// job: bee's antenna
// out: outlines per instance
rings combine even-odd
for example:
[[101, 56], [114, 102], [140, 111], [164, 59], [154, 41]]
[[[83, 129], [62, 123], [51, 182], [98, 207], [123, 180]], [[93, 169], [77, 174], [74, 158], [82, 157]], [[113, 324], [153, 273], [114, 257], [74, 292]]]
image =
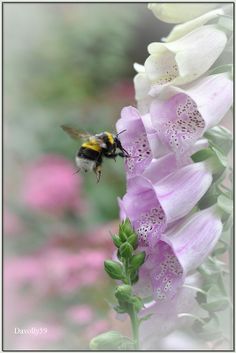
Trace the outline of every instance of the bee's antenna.
[[127, 130], [125, 129], [120, 132], [116, 134], [116, 138], [117, 137], [121, 134]]

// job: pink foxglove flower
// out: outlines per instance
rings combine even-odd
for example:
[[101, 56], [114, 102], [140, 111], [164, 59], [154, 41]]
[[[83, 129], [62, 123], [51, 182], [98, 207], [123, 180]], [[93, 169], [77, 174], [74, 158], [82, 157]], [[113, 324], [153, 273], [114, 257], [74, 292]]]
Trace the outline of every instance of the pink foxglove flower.
[[190, 273], [198, 267], [211, 252], [219, 238], [223, 228], [220, 216], [215, 208], [212, 207], [196, 213], [168, 231], [163, 233], [154, 246], [147, 249], [147, 260], [140, 271], [140, 280], [137, 285], [137, 291], [140, 290], [147, 295], [151, 290], [155, 300], [159, 301], [166, 300], [170, 300], [176, 295], [177, 291], [184, 281], [186, 275]]
[[[207, 129], [217, 125], [231, 107], [233, 98], [233, 86], [232, 81], [229, 77], [228, 73], [213, 75], [206, 77], [200, 79], [194, 83], [188, 85], [183, 89], [175, 87], [164, 88], [160, 95], [152, 103], [150, 109], [151, 119], [154, 127], [157, 131], [159, 138], [168, 148], [176, 153], [183, 153], [200, 138]], [[154, 86], [150, 92], [153, 96], [159, 91], [159, 87]]]
[[143, 176], [139, 176], [132, 178], [128, 181], [128, 186], [127, 193], [120, 202], [120, 206], [122, 210], [122, 214], [130, 219], [139, 236], [140, 245], [147, 245], [159, 238], [161, 233], [166, 229], [166, 225], [183, 217], [192, 209], [205, 193], [209, 187], [212, 181], [212, 177], [211, 172], [205, 163], [195, 163], [181, 168], [155, 183], [155, 180], [151, 181]]
[[[187, 312], [195, 313], [200, 309], [195, 299], [196, 293], [193, 289], [183, 286], [176, 296], [174, 300], [163, 302], [160, 306], [160, 303], [154, 301], [146, 304], [140, 315], [142, 317], [149, 314], [153, 314], [147, 321], [143, 321], [140, 332], [140, 338], [141, 348], [144, 350], [159, 349], [160, 340], [174, 330], [182, 327], [187, 324], [192, 324], [193, 319], [188, 317], [182, 318], [177, 317], [179, 314]], [[196, 273], [186, 277], [184, 285], [195, 287], [200, 287], [202, 281], [199, 274]]]

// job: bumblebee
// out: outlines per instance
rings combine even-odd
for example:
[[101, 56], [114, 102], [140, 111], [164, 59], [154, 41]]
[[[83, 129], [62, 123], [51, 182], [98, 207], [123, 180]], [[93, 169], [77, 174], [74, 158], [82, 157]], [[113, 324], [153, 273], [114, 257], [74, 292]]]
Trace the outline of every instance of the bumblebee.
[[122, 133], [126, 131], [124, 130], [119, 133], [115, 135], [109, 132], [102, 132], [98, 134], [93, 135], [86, 133], [80, 131], [71, 127], [65, 125], [61, 125], [62, 129], [72, 138], [76, 140], [83, 139], [84, 141], [81, 146], [76, 155], [75, 161], [78, 168], [76, 173], [82, 170], [85, 172], [90, 171], [94, 171], [96, 175], [97, 182], [99, 182], [101, 175], [101, 167], [104, 157], [109, 159], [113, 159], [115, 160], [117, 156], [124, 158], [128, 158], [129, 156], [128, 152], [123, 148], [118, 136]]

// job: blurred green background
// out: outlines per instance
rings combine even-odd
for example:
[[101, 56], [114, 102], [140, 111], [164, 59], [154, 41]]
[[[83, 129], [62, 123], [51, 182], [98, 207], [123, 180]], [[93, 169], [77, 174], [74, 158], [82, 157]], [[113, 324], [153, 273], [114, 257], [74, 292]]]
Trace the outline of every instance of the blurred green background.
[[[87, 349], [89, 341], [94, 335], [114, 326], [107, 300], [111, 297], [112, 284], [103, 272], [103, 260], [112, 256], [113, 249], [109, 232], [116, 232], [119, 215], [117, 198], [125, 193], [125, 177], [122, 159], [104, 161], [102, 180], [97, 184], [94, 174], [75, 175], [74, 157], [79, 146], [62, 131], [60, 124], [69, 124], [92, 133], [106, 130], [115, 132], [115, 124], [122, 108], [127, 105], [135, 105], [133, 83], [133, 62], [143, 63], [147, 55], [147, 46], [150, 42], [159, 40], [169, 32], [171, 26], [158, 21], [147, 8], [147, 4], [91, 4], [87, 3], [61, 4], [16, 4], [5, 3], [3, 7], [4, 17], [4, 217], [4, 349]], [[34, 327], [47, 328], [47, 332], [40, 335], [20, 335], [13, 332], [17, 328]], [[123, 331], [127, 324], [122, 323]]]

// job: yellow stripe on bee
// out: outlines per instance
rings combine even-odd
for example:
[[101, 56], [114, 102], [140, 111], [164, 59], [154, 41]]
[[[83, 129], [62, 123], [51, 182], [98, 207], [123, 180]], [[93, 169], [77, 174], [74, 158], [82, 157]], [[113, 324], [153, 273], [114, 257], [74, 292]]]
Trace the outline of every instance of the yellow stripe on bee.
[[102, 148], [101, 147], [98, 143], [96, 139], [93, 139], [89, 141], [82, 144], [82, 147], [94, 150], [98, 152], [100, 152]]
[[110, 143], [113, 145], [114, 143], [114, 139], [112, 134], [108, 132], [106, 132], [106, 134]]

